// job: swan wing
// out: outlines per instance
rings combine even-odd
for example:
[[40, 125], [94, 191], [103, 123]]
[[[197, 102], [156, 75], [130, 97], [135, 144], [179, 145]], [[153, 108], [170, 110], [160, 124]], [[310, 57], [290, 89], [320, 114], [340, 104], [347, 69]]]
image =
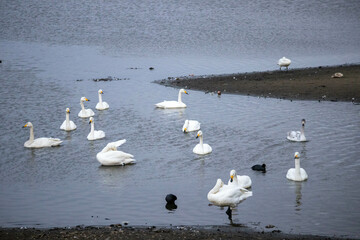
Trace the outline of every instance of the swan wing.
[[156, 107], [161, 108], [167, 109], [168, 107], [168, 109], [175, 108], [183, 108], [187, 106], [184, 103], [176, 101], [165, 101], [155, 104]]
[[65, 121], [61, 124], [60, 129], [62, 130], [66, 130], [66, 120], [63, 120]]
[[188, 131], [195, 131], [200, 130], [200, 123], [198, 121], [194, 120], [189, 120], [189, 126], [187, 130]]
[[130, 154], [120, 151], [109, 151], [111, 152], [107, 152], [103, 153], [101, 152], [96, 155], [98, 161], [103, 165], [123, 165], [137, 162], [133, 158], [134, 156]]
[[60, 145], [62, 142], [63, 141], [58, 138], [48, 138], [42, 137], [44, 138], [38, 138], [36, 139], [31, 143], [26, 142], [24, 146], [27, 147], [34, 148], [51, 147]]

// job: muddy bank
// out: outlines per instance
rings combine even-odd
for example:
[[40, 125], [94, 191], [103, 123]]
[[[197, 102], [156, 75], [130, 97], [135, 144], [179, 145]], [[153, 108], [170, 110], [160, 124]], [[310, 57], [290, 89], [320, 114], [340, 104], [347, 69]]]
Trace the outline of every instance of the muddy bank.
[[[167, 86], [199, 90], [206, 92], [219, 92], [254, 96], [269, 97], [292, 100], [314, 100], [337, 101], [351, 101], [354, 97], [358, 102], [360, 99], [360, 65], [342, 65], [340, 66], [331, 66], [310, 68], [282, 70], [259, 72], [254, 72], [223, 75], [197, 76], [191, 76], [172, 78], [157, 81], [155, 82]], [[331, 77], [336, 73], [342, 73], [344, 77]]]
[[5, 229], [7, 228], [0, 229], [0, 239], [12, 240], [23, 239], [106, 239], [110, 240], [115, 239], [190, 239], [240, 239], [255, 240], [268, 239], [272, 240], [279, 239], [293, 239], [291, 240], [308, 239], [322, 240], [329, 239], [345, 239], [342, 238], [307, 235], [284, 234], [277, 230], [266, 232], [256, 232], [245, 227], [223, 226], [193, 227], [189, 226], [181, 227], [157, 228], [159, 227], [124, 227], [120, 225], [110, 225], [112, 226], [100, 227], [81, 227], [69, 228], [39, 229], [21, 229], [15, 228]]

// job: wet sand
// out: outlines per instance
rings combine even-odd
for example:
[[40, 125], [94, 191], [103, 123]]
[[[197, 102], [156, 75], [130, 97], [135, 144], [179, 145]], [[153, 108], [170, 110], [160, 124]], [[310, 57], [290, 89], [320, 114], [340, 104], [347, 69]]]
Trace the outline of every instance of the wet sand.
[[190, 227], [192, 226], [163, 228], [153, 227], [124, 227], [119, 224], [105, 227], [81, 227], [69, 228], [39, 229], [21, 229], [15, 228], [5, 229], [7, 228], [0, 229], [0, 239], [12, 240], [25, 239], [105, 239], [109, 240], [116, 239], [127, 239], [131, 240], [138, 239], [218, 239], [240, 239], [255, 240], [268, 239], [272, 240], [281, 239], [297, 240], [304, 239], [313, 239], [317, 240], [334, 239], [344, 239], [346, 238], [329, 237], [306, 235], [288, 234], [284, 234], [277, 230], [273, 230], [258, 232], [254, 231], [242, 226], [237, 227], [229, 226]]
[[[336, 101], [351, 101], [353, 97], [358, 102], [360, 99], [360, 65], [341, 65], [339, 66], [322, 66], [311, 68], [295, 69], [260, 72], [255, 72], [221, 75], [197, 76], [188, 76], [164, 79], [156, 82], [163, 85], [173, 87], [200, 90], [206, 93], [213, 92], [229, 93], [253, 96], [268, 97], [292, 100], [313, 100]], [[342, 73], [344, 77], [338, 78], [334, 78], [331, 76], [338, 72]]]

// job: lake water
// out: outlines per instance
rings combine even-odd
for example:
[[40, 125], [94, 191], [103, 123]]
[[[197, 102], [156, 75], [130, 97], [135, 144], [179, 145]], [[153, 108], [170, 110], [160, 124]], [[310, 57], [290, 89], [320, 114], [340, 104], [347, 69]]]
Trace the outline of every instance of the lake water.
[[[209, 205], [206, 195], [218, 178], [228, 181], [230, 169], [236, 169], [239, 174], [251, 176], [253, 196], [240, 204], [233, 212], [233, 223], [261, 230], [271, 223], [283, 232], [334, 236], [360, 237], [359, 227], [360, 215], [358, 208], [360, 201], [359, 179], [360, 163], [360, 107], [346, 102], [289, 101], [224, 94], [220, 97], [191, 90], [182, 98], [188, 107], [182, 110], [156, 110], [154, 104], [164, 100], [177, 100], [178, 90], [151, 83], [155, 80], [178, 76], [231, 73], [277, 69], [276, 61], [283, 56], [291, 58], [293, 68], [360, 62], [360, 23], [359, 19], [360, 5], [359, 1], [279, 2], [259, 1], [255, 2], [221, 1], [120, 1], [78, 1], [70, 3], [42, 1], [0, 1], [0, 82], [0, 111], [2, 118], [0, 122], [0, 227], [59, 227], [80, 225], [105, 225], [127, 221], [132, 225], [231, 225], [223, 208]], [[121, 167], [101, 167], [95, 156], [107, 143], [126, 138], [127, 142], [120, 149], [134, 155], [137, 161], [135, 165]], [[198, 143], [194, 133], [184, 134], [180, 130], [186, 118], [201, 121], [205, 142], [212, 146], [213, 153], [201, 157], [194, 154], [191, 149]], [[64, 141], [61, 147], [30, 150], [22, 146], [29, 136], [29, 129], [21, 128], [28, 120], [34, 124], [35, 137], [58, 137]], [[80, 109], [79, 100], [83, 95], [91, 100], [85, 104], [95, 111], [95, 128], [105, 131], [106, 139], [90, 142], [86, 138], [90, 128], [87, 120], [76, 117]], [[301, 164], [309, 176], [308, 181], [300, 183], [288, 181], [285, 176], [288, 169], [294, 166], [293, 154], [297, 151], [301, 153]], [[304, 143], [291, 143], [285, 139], [287, 131], [300, 129], [302, 117], [306, 119], [306, 135], [309, 141]], [[77, 124], [77, 130], [68, 133], [58, 129], [65, 118], [65, 107], [71, 108], [70, 118]], [[104, 111], [95, 110], [98, 88], [104, 89], [103, 99], [109, 103], [111, 109]], [[165, 208], [165, 197], [169, 192], [177, 195], [177, 209], [171, 212]], [[265, 162], [269, 171], [265, 174], [252, 171], [250, 166]], [[114, 81], [96, 82], [92, 79], [114, 77]]]

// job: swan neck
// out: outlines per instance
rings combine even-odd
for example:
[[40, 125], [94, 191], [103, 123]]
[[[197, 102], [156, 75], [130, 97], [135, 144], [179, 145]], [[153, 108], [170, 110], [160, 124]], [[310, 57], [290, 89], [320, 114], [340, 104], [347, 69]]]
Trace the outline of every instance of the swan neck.
[[305, 129], [304, 125], [302, 125], [301, 130], [301, 134], [304, 135], [304, 127]]
[[182, 102], [182, 93], [183, 92], [179, 91], [178, 98], [178, 102]]
[[295, 160], [295, 170], [296, 174], [300, 175], [300, 160], [301, 159], [297, 158]]
[[94, 126], [94, 122], [91, 122], [91, 129], [90, 134], [93, 135], [94, 135], [94, 130], [95, 132]]
[[67, 111], [66, 114], [66, 124], [70, 123], [70, 115]]
[[102, 103], [102, 96], [99, 92], [98, 96], [99, 94], [99, 103]]
[[200, 136], [199, 138], [200, 140], [200, 144], [202, 148], [203, 146], [203, 136]]
[[85, 112], [85, 110], [84, 105], [82, 101], [80, 101], [80, 104], [83, 112]]
[[29, 141], [33, 142], [34, 140], [34, 131], [33, 127], [34, 126], [30, 127], [30, 136]]

